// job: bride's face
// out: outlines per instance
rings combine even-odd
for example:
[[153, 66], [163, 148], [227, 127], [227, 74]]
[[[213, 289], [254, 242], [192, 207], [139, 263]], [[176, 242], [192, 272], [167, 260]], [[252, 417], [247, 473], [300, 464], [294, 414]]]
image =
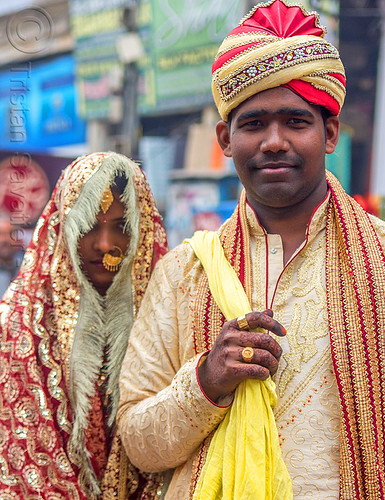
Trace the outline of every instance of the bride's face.
[[107, 269], [103, 263], [103, 259], [106, 254], [117, 257], [121, 254], [125, 255], [128, 249], [130, 241], [130, 235], [124, 231], [125, 222], [124, 211], [124, 206], [116, 194], [114, 194], [114, 200], [106, 213], [99, 211], [96, 222], [93, 228], [79, 240], [78, 247], [78, 251], [81, 262], [81, 267], [85, 275], [101, 295], [105, 295], [115, 276], [119, 270], [112, 271]]

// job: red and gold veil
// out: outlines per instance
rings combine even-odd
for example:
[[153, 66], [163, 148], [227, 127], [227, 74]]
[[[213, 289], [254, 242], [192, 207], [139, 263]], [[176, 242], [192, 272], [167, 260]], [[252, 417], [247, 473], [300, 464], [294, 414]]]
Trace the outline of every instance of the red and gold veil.
[[[1, 466], [0, 491], [11, 498], [77, 499], [98, 497], [100, 490], [100, 480], [105, 467], [100, 458], [108, 455], [108, 439], [114, 433], [114, 419], [119, 398], [118, 383], [121, 362], [126, 349], [129, 333], [155, 263], [167, 250], [166, 236], [148, 184], [141, 169], [126, 157], [113, 153], [94, 153], [77, 159], [64, 170], [37, 224], [17, 278], [12, 282], [0, 304], [0, 458]], [[77, 248], [79, 238], [93, 227], [104, 191], [120, 172], [129, 180], [121, 198], [125, 206], [126, 230], [130, 232], [130, 245], [125, 258], [105, 297], [101, 297], [82, 273]], [[109, 403], [104, 405], [97, 389], [103, 369], [107, 378], [105, 394]]]

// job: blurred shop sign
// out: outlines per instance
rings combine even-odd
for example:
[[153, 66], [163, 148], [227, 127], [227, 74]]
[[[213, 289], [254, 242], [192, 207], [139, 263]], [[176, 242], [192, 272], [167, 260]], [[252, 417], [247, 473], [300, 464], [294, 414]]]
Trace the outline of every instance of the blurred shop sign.
[[76, 144], [85, 142], [85, 122], [79, 118], [77, 111], [77, 94], [76, 94], [73, 57], [69, 55], [60, 57], [46, 63], [28, 62], [20, 62], [0, 72], [0, 120], [3, 125], [0, 131], [0, 149], [15, 151], [45, 151], [53, 147]]
[[139, 62], [139, 109], [142, 115], [198, 108], [212, 102], [211, 91], [211, 66], [219, 45], [224, 38], [245, 13], [245, 0], [218, 0], [214, 1], [202, 0], [141, 0], [138, 18], [138, 30], [141, 36], [147, 56]]
[[[142, 115], [164, 114], [168, 112], [189, 111], [212, 103], [211, 84], [211, 67], [220, 44], [224, 38], [239, 22], [248, 11], [251, 3], [243, 0], [141, 0], [139, 8], [138, 27], [146, 52], [146, 57], [141, 59], [139, 66], [139, 110]], [[302, 0], [302, 4], [311, 11], [315, 9], [320, 10], [320, 23], [326, 25], [328, 32], [328, 40], [338, 44], [338, 26], [339, 0]]]
[[74, 54], [76, 61], [76, 74], [80, 95], [80, 115], [88, 120], [93, 119], [109, 119], [113, 91], [110, 86], [110, 75], [122, 66], [116, 45], [116, 41], [119, 36], [126, 32], [123, 22], [123, 16], [124, 10], [130, 2], [126, 0], [111, 0], [107, 2], [99, 0], [70, 0], [70, 19], [71, 29], [75, 42]]

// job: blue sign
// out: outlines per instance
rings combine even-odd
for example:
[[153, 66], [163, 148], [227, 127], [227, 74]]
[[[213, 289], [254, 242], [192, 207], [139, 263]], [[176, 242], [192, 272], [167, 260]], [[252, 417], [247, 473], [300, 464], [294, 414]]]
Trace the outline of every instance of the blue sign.
[[50, 148], [67, 145], [84, 143], [86, 135], [86, 125], [77, 113], [78, 99], [75, 84], [75, 70], [73, 56], [63, 56], [46, 63], [26, 62], [17, 63], [5, 71], [0, 72], [0, 120], [3, 125], [0, 131], [0, 148], [12, 151], [38, 151], [43, 152]]

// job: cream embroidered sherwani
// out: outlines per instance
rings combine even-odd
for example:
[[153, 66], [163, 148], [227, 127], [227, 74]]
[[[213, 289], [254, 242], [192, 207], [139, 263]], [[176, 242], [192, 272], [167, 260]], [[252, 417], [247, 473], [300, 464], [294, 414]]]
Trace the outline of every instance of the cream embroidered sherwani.
[[[327, 198], [315, 212], [307, 228], [306, 239], [284, 268], [282, 242], [279, 235], [267, 234], [260, 225], [252, 209], [247, 206], [247, 217], [250, 236], [253, 284], [252, 306], [254, 310], [274, 309], [274, 316], [287, 330], [286, 337], [277, 339], [283, 348], [279, 369], [274, 378], [277, 387], [278, 403], [274, 409], [283, 457], [293, 482], [294, 498], [338, 499], [339, 437], [340, 416], [338, 396], [330, 352], [325, 289], [325, 235]], [[196, 373], [196, 367], [201, 355], [195, 355], [191, 312], [196, 294], [196, 284], [203, 271], [189, 245], [184, 243], [172, 251], [157, 265], [142, 303], [138, 318], [132, 330], [128, 349], [122, 368], [120, 383], [121, 399], [118, 421], [123, 441], [130, 459], [141, 470], [153, 472], [175, 469], [165, 495], [165, 499], [188, 499], [194, 456], [200, 444], [216, 427], [228, 410], [231, 401], [223, 400], [220, 407], [207, 399], [200, 388]], [[372, 221], [383, 246], [385, 241], [385, 223], [373, 217]]]

